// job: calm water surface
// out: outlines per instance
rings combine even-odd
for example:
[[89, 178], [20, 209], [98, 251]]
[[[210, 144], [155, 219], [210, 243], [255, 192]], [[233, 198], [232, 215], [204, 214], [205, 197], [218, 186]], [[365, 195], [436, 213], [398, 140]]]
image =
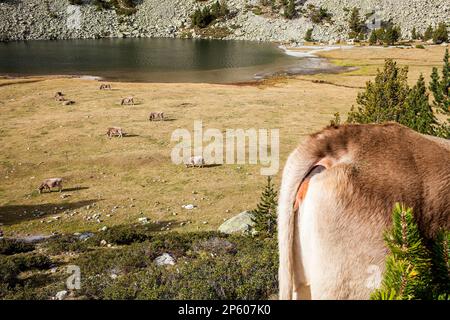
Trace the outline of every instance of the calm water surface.
[[199, 82], [220, 83], [248, 81], [277, 73], [310, 73], [322, 68], [322, 59], [300, 58], [288, 56], [273, 44], [245, 41], [200, 40], [182, 39], [102, 39], [98, 40], [79, 40], [37, 41], [0, 43], [0, 74], [13, 76], [36, 75], [63, 75], [94, 76], [110, 80], [149, 82]]

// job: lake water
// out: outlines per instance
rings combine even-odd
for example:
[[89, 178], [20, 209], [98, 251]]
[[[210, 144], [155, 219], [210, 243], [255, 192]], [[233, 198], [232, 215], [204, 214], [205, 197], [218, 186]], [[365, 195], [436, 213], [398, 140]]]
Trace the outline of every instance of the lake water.
[[324, 59], [291, 57], [273, 44], [245, 41], [199, 40], [183, 39], [153, 39], [117, 39], [38, 41], [0, 43], [0, 74], [12, 76], [41, 75], [62, 75], [93, 76], [113, 81], [148, 82], [195, 82], [224, 83], [250, 81], [279, 73], [313, 73], [324, 69]]

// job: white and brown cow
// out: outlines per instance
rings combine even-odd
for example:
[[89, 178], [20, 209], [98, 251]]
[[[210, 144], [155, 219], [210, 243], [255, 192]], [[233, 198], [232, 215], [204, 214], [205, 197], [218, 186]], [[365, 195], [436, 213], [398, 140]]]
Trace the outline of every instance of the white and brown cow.
[[102, 90], [112, 90], [111, 85], [109, 84], [101, 84], [99, 89]]
[[201, 156], [191, 156], [185, 164], [186, 167], [199, 167], [203, 168], [205, 164], [205, 161], [203, 157]]
[[114, 137], [115, 136], [122, 138], [125, 133], [124, 133], [122, 128], [120, 127], [111, 127], [107, 129], [107, 131], [106, 135], [110, 138]]
[[164, 121], [165, 117], [164, 119], [164, 112], [151, 112], [149, 115], [149, 121], [153, 121], [158, 120]]
[[134, 97], [130, 96], [128, 97], [126, 97], [121, 100], [121, 105], [133, 105], [135, 104]]
[[450, 141], [420, 134], [406, 127], [396, 124], [379, 125], [346, 125], [328, 128], [307, 138], [288, 158], [283, 174], [278, 209], [279, 265], [279, 299], [368, 299], [374, 288], [367, 284], [373, 270], [383, 271], [387, 252], [382, 235], [391, 225], [393, 205], [398, 202], [413, 208], [417, 223], [426, 238], [432, 238], [440, 228], [450, 229]]
[[59, 192], [61, 192], [63, 187], [62, 186], [63, 179], [61, 178], [48, 178], [50, 179], [45, 179], [41, 184], [38, 189], [40, 194], [41, 193], [45, 190], [51, 191], [52, 188], [58, 188]]

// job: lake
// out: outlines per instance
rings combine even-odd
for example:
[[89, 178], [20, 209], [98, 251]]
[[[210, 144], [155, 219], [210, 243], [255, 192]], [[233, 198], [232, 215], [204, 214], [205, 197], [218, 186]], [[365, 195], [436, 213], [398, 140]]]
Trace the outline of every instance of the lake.
[[195, 82], [222, 83], [241, 82], [264, 78], [274, 74], [312, 73], [324, 70], [324, 60], [316, 58], [300, 58], [287, 55], [274, 44], [248, 41], [236, 41], [151, 38], [149, 39], [109, 39], [87, 40], [31, 41], [20, 42], [0, 43], [0, 74], [12, 76], [47, 75], [60, 75], [93, 76], [113, 81], [148, 82]]

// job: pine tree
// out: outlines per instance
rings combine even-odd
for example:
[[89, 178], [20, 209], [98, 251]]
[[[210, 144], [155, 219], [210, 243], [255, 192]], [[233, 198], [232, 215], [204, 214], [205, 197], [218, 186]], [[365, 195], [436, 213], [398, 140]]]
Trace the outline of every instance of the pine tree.
[[414, 26], [411, 32], [411, 39], [413, 40], [417, 40], [419, 37], [416, 30], [416, 26], [415, 28]]
[[377, 32], [376, 30], [373, 30], [370, 35], [369, 39], [369, 43], [370, 45], [374, 45], [378, 43], [378, 39]]
[[363, 22], [360, 16], [360, 12], [358, 7], [354, 7], [351, 12], [350, 16], [348, 20], [349, 29], [350, 29], [349, 37], [352, 38], [357, 38], [363, 31]]
[[305, 41], [312, 42], [315, 40], [312, 38], [313, 28], [311, 28], [307, 30], [304, 38]]
[[430, 25], [429, 25], [426, 30], [423, 36], [423, 41], [427, 41], [431, 39], [432, 39], [434, 31], [433, 32], [433, 27]]
[[396, 204], [393, 211], [393, 226], [391, 230], [386, 233], [384, 238], [387, 246], [391, 253], [386, 260], [385, 272], [381, 287], [372, 294], [371, 298], [376, 300], [385, 299], [394, 300], [429, 299], [433, 298], [431, 291], [432, 276], [431, 271], [431, 260], [430, 255], [424, 244], [417, 225], [414, 220], [413, 212], [411, 208], [406, 208], [400, 204]]
[[288, 19], [292, 19], [294, 18], [296, 14], [295, 1], [293, 0], [289, 0], [289, 1], [285, 6], [284, 12], [284, 16]]
[[401, 35], [401, 31], [400, 26], [390, 25], [385, 29], [383, 40], [385, 44], [390, 45], [394, 45], [400, 39]]
[[434, 43], [436, 44], [440, 44], [446, 42], [448, 42], [448, 34], [447, 27], [445, 23], [439, 23], [438, 27], [437, 27], [433, 33], [432, 38]]
[[429, 100], [423, 75], [421, 74], [415, 86], [411, 89], [405, 102], [405, 112], [400, 115], [398, 122], [411, 128], [419, 133], [434, 135], [435, 133], [435, 125], [437, 124], [437, 120], [429, 103]]
[[260, 201], [257, 205], [256, 209], [252, 211], [253, 216], [252, 220], [254, 223], [253, 229], [257, 232], [257, 236], [262, 238], [273, 237], [276, 235], [276, 219], [277, 197], [277, 192], [272, 182], [272, 178], [269, 176], [267, 179], [267, 184], [261, 196]]
[[433, 68], [431, 76], [431, 81], [429, 87], [430, 91], [433, 93], [434, 101], [434, 105], [438, 108], [445, 113], [450, 113], [450, 99], [449, 95], [450, 85], [450, 69], [449, 52], [447, 47], [443, 60], [444, 64], [442, 70], [442, 80], [440, 76], [439, 76], [437, 68]]
[[432, 257], [433, 265], [432, 272], [433, 278], [435, 285], [434, 291], [437, 292], [437, 298], [446, 300], [450, 299], [450, 259], [449, 261], [450, 253], [450, 231], [441, 230], [438, 234], [436, 238], [432, 247]]
[[408, 67], [399, 68], [396, 63], [391, 59], [386, 59], [383, 72], [379, 69], [374, 82], [370, 81], [366, 84], [366, 90], [358, 94], [357, 99], [358, 109], [350, 111], [347, 121], [351, 123], [381, 123], [390, 121], [394, 121], [398, 122], [401, 115], [404, 110], [404, 104], [409, 93], [409, 87], [407, 81]]

